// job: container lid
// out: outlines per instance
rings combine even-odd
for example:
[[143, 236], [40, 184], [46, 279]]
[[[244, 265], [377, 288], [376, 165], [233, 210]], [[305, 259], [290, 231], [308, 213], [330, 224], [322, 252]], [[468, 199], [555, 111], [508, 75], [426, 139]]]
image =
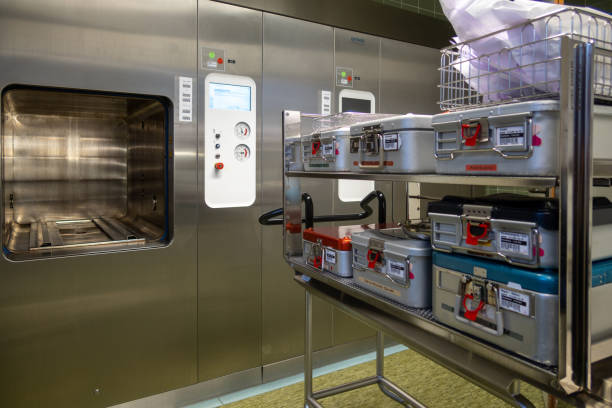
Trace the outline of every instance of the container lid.
[[432, 115], [421, 115], [409, 113], [409, 114], [394, 116], [387, 118], [362, 122], [351, 126], [350, 131], [351, 135], [358, 135], [363, 133], [363, 128], [371, 126], [380, 126], [383, 132], [389, 132], [405, 130], [426, 130], [433, 131], [431, 124]]
[[[456, 215], [462, 215], [464, 204], [492, 206], [491, 218], [533, 222], [549, 230], [558, 230], [558, 200], [551, 198], [542, 198], [503, 193], [474, 199], [454, 196], [446, 196], [442, 200], [428, 203], [428, 213], [436, 213]], [[612, 202], [605, 197], [593, 197], [593, 225], [596, 226], [612, 224]]]
[[558, 294], [558, 273], [556, 269], [536, 269], [532, 270], [514, 267], [509, 264], [456, 254], [450, 254], [434, 251], [432, 261], [434, 265], [455, 271], [471, 275], [474, 275], [474, 269], [479, 267], [478, 276], [490, 280], [505, 284], [513, 283], [519, 285], [523, 289], [546, 294]]
[[315, 132], [308, 134], [302, 136], [301, 138], [303, 142], [309, 142], [313, 137], [317, 137], [320, 139], [330, 138], [336, 136], [350, 136], [350, 127], [344, 127], [342, 128], [338, 128], [319, 132]]
[[442, 200], [428, 203], [428, 213], [437, 213], [457, 215], [463, 214], [463, 205], [474, 205], [491, 206], [491, 217], [495, 219], [505, 219], [518, 221], [533, 222], [547, 229], [552, 230], [558, 229], [558, 201], [555, 199], [532, 197], [522, 195], [502, 193], [474, 199], [454, 196], [446, 196]]
[[344, 251], [348, 251], [352, 250], [351, 238], [353, 234], [367, 230], [376, 228], [376, 224], [371, 224], [369, 225], [335, 226], [317, 226], [304, 230], [303, 235], [304, 240], [312, 242], [320, 242], [322, 246], [330, 247], [337, 250]]
[[538, 100], [522, 102], [470, 109], [456, 112], [448, 112], [437, 114], [432, 117], [432, 126], [439, 124], [453, 122], [458, 122], [465, 119], [472, 119], [488, 117], [492, 116], [509, 115], [542, 111], [559, 111], [559, 100], [549, 100]]
[[356, 233], [352, 236], [355, 242], [365, 246], [369, 244], [369, 240], [373, 238], [384, 242], [384, 251], [390, 251], [407, 256], [409, 255], [422, 256], [429, 256], [431, 252], [431, 245], [429, 240], [418, 239], [412, 238], [403, 231], [402, 228], [388, 228], [384, 229], [372, 230]]

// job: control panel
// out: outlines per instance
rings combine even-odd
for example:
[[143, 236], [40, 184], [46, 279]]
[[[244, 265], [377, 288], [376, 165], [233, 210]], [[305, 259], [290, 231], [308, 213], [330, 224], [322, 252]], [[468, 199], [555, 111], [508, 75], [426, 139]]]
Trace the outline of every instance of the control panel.
[[256, 196], [256, 86], [254, 81], [248, 77], [217, 73], [211, 73], [206, 77], [205, 81], [204, 180], [205, 204], [212, 208], [245, 207], [253, 204]]

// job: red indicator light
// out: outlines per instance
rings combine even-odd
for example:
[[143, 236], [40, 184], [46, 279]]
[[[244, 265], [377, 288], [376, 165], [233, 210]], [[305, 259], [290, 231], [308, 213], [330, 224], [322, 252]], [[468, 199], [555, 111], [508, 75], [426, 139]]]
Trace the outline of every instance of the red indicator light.
[[352, 76], [348, 76], [348, 78], [347, 78], [350, 83], [352, 80]]
[[224, 164], [222, 163], [216, 163], [215, 165], [215, 169], [220, 170], [224, 168]]
[[223, 64], [223, 58], [218, 58], [217, 60], [218, 64]]

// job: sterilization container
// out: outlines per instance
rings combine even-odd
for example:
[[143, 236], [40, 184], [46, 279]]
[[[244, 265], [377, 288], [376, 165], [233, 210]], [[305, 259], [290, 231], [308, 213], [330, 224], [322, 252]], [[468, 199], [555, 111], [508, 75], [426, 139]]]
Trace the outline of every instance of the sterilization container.
[[[443, 174], [514, 175], [519, 176], [554, 176], [559, 174], [558, 151], [561, 131], [558, 100], [537, 100], [532, 101], [478, 108], [463, 111], [444, 113], [433, 116], [432, 125], [435, 130], [434, 152], [436, 173]], [[594, 157], [595, 162], [607, 162], [612, 160], [612, 143], [608, 142], [608, 130], [612, 124], [612, 107], [608, 106], [594, 105], [593, 129]]]
[[369, 228], [373, 228], [375, 226], [361, 225], [355, 226], [341, 226], [337, 227], [329, 226], [316, 226], [316, 228], [307, 228], [303, 233], [303, 258], [305, 263], [316, 268], [330, 272], [342, 277], [352, 277], [352, 252], [351, 235]]
[[[428, 206], [428, 215], [432, 223], [432, 245], [434, 249], [449, 252], [457, 252], [500, 260], [519, 266], [534, 268], [553, 268], [558, 266], [558, 205], [555, 199], [536, 198], [511, 194], [501, 194], [474, 199], [449, 196], [440, 201], [430, 202]], [[593, 224], [592, 259], [599, 260], [612, 256], [612, 247], [608, 244], [612, 234], [612, 203], [604, 197], [598, 197], [593, 200]]]
[[407, 306], [418, 308], [431, 307], [431, 248], [428, 240], [408, 237], [399, 227], [380, 230], [369, 230], [353, 234], [353, 274], [356, 284], [377, 294]]
[[301, 140], [302, 150], [302, 158], [305, 171], [347, 171], [351, 170], [353, 161], [357, 160], [357, 155], [351, 152], [349, 147], [350, 127], [344, 127], [310, 134], [302, 136]]
[[558, 275], [555, 269], [530, 270], [468, 256], [447, 254], [433, 251], [433, 312], [436, 319], [443, 323], [535, 361], [548, 366], [557, 365], [558, 313]]
[[431, 154], [433, 154], [433, 130], [431, 126], [432, 115], [425, 115], [405, 114], [361, 123], [351, 126], [350, 153], [357, 156], [353, 162], [353, 170], [366, 172], [401, 173], [430, 173], [434, 171], [435, 164]]

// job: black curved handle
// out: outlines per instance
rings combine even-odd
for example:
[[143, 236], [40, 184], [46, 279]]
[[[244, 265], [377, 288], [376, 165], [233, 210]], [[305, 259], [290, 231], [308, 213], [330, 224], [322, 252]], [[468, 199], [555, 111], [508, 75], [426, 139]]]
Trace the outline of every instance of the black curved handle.
[[[381, 191], [376, 190], [371, 192], [361, 200], [360, 205], [363, 211], [359, 213], [331, 215], [314, 216], [313, 203], [312, 197], [307, 193], [302, 193], [302, 200], [305, 205], [305, 218], [301, 221], [306, 224], [306, 228], [311, 228], [315, 222], [324, 222], [347, 221], [364, 219], [372, 215], [373, 211], [369, 204], [373, 199], [378, 199], [378, 223], [382, 224], [386, 223], [386, 199], [384, 195]], [[283, 225], [283, 219], [275, 217], [283, 214], [283, 208], [279, 208], [268, 212], [259, 217], [259, 223], [263, 225]]]
[[[305, 206], [305, 217], [301, 222], [306, 224], [306, 228], [312, 228], [314, 224], [314, 207], [312, 197], [307, 193], [302, 193], [302, 200]], [[284, 214], [283, 208], [278, 208], [262, 214], [257, 221], [262, 225], [283, 225], [283, 218], [273, 218]]]

